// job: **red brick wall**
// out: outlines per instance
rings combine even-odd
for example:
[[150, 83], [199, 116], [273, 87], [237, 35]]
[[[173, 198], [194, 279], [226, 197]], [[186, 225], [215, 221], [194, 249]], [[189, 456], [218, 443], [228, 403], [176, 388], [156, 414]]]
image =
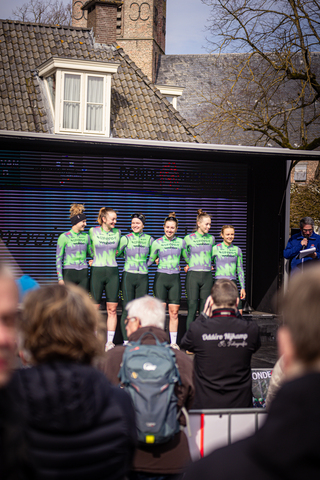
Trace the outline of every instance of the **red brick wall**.
[[157, 60], [160, 54], [165, 54], [166, 0], [123, 0], [121, 19], [122, 28], [117, 30], [117, 4], [97, 3], [87, 11], [83, 12], [80, 8], [83, 4], [85, 0], [73, 0], [73, 26], [79, 26], [93, 28], [95, 40], [98, 43], [110, 44], [116, 42], [121, 46], [128, 55], [151, 81], [154, 82], [156, 76]]
[[117, 5], [103, 4], [96, 4], [94, 9], [88, 13], [88, 22], [87, 24], [88, 28], [93, 28], [95, 40], [95, 42], [100, 43], [110, 44], [116, 42], [116, 33], [117, 11]]
[[294, 168], [291, 172], [291, 183], [297, 183], [303, 185], [309, 182], [315, 178], [315, 176], [319, 163], [319, 161], [314, 160], [316, 161], [303, 161], [298, 163], [298, 165], [307, 165], [307, 178], [306, 182], [295, 182], [294, 177]]

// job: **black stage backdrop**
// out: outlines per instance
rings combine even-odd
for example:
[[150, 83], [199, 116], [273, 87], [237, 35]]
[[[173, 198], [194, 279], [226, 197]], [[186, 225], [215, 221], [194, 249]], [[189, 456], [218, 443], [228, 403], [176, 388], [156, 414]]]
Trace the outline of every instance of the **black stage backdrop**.
[[[216, 236], [216, 243], [220, 242], [219, 232], [223, 224], [233, 224], [236, 232], [235, 244], [241, 247], [246, 267], [247, 203], [247, 166], [239, 163], [226, 163], [199, 159], [195, 153], [195, 159], [161, 159], [76, 155], [48, 152], [3, 150], [0, 154], [0, 250], [13, 266], [17, 274], [28, 274], [42, 284], [56, 281], [55, 254], [57, 238], [61, 233], [70, 229], [69, 210], [71, 203], [85, 203], [88, 229], [95, 224], [99, 209], [103, 206], [113, 207], [118, 213], [117, 226], [124, 235], [130, 232], [130, 215], [135, 212], [143, 212], [146, 216], [145, 232], [157, 238], [163, 235], [163, 220], [173, 210], [179, 220], [178, 235], [182, 237], [194, 230], [198, 207], [212, 215], [212, 227], [210, 233]], [[154, 264], [150, 269], [150, 294], [156, 269]], [[183, 298], [185, 274], [182, 267], [181, 271]], [[122, 273], [123, 261], [120, 257], [119, 266]]]

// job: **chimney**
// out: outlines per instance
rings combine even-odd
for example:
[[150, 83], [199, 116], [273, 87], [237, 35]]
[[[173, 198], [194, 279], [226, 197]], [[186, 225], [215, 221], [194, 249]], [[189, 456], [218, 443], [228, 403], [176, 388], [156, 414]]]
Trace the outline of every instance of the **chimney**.
[[165, 54], [166, 16], [166, 0], [121, 0], [72, 0], [72, 25], [75, 26], [92, 28], [94, 32], [95, 42], [102, 44], [110, 44], [116, 42], [125, 52], [148, 77], [154, 83], [156, 79], [159, 57]]
[[[87, 15], [87, 22], [86, 27], [93, 29], [95, 40], [98, 43], [110, 44], [116, 42], [117, 24], [117, 11], [124, 1], [118, 0], [89, 0], [84, 3], [82, 9]], [[74, 1], [73, 5], [77, 5], [77, 1]]]

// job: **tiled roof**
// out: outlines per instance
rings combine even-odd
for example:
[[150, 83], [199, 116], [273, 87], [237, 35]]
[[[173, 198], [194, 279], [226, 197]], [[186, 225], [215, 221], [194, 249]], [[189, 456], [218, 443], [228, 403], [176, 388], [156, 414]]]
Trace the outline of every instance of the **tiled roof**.
[[9, 130], [48, 133], [52, 132], [52, 122], [41, 81], [37, 73], [37, 67], [53, 56], [60, 56], [74, 59], [115, 62], [120, 64], [117, 73], [112, 76], [111, 110], [111, 132], [113, 137], [147, 139], [190, 142], [203, 142], [188, 123], [171, 105], [142, 72], [117, 45], [107, 45], [95, 44], [90, 30], [86, 28], [43, 25], [4, 20], [0, 20], [0, 130]]
[[[244, 131], [240, 128], [227, 129], [219, 133], [210, 124], [211, 115], [214, 108], [209, 98], [214, 98], [216, 92], [221, 92], [225, 85], [228, 71], [232, 79], [232, 73], [238, 64], [240, 58], [247, 55], [242, 53], [225, 53], [227, 54], [171, 55], [160, 55], [156, 83], [160, 85], [172, 85], [184, 87], [183, 95], [177, 98], [177, 107], [182, 116], [191, 124], [202, 137], [205, 142], [223, 144], [256, 145], [264, 145], [265, 141], [259, 141], [260, 135], [256, 132]], [[297, 111], [296, 115], [292, 115], [290, 120], [292, 124], [289, 128], [290, 136], [292, 143], [300, 144], [300, 128], [301, 120], [300, 111]], [[297, 95], [296, 91], [298, 87], [293, 81], [282, 84], [281, 93], [289, 99], [291, 95]], [[320, 52], [312, 52], [313, 69], [320, 78]], [[319, 134], [319, 121], [311, 124], [308, 128], [309, 138], [316, 138]], [[248, 99], [239, 85], [237, 92], [239, 102], [246, 103]], [[313, 104], [306, 113], [311, 118], [315, 115]], [[269, 141], [268, 146], [278, 146]], [[256, 70], [259, 71], [259, 63]], [[261, 62], [258, 58], [256, 62]]]

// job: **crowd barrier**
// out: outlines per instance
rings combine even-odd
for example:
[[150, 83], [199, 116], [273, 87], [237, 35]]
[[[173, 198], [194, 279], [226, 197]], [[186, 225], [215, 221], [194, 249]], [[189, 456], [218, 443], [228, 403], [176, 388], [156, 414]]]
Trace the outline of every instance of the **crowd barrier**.
[[272, 374], [272, 369], [252, 369], [252, 382], [253, 404], [258, 408], [236, 409], [190, 410], [189, 414], [191, 434], [190, 438], [186, 430], [189, 441], [189, 446], [192, 459], [196, 460], [219, 448], [251, 435], [255, 433], [262, 425], [266, 418], [266, 411], [264, 407], [268, 388]]
[[249, 408], [247, 409], [230, 409], [198, 410], [190, 410], [189, 413], [191, 436], [186, 432], [189, 442], [190, 453], [193, 461], [197, 460], [216, 449], [232, 443], [236, 441], [254, 434], [264, 423], [267, 414], [264, 408]]

